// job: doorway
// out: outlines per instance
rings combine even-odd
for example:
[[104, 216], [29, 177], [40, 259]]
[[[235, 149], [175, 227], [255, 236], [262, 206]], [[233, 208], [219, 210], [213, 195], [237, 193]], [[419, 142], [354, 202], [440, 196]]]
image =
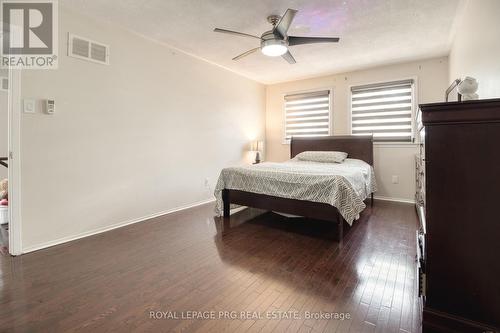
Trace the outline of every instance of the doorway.
[[22, 253], [21, 241], [20, 200], [20, 85], [20, 71], [4, 68], [0, 68], [0, 255], [18, 255]]
[[8, 202], [8, 171], [9, 129], [9, 70], [4, 68], [0, 69], [0, 255], [7, 255], [9, 252], [9, 242], [8, 238], [9, 222], [9, 215], [10, 217]]

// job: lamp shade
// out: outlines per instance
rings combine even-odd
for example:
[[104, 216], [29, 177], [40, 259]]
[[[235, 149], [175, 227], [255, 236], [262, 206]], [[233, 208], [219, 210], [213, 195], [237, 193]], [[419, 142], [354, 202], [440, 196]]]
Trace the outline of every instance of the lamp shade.
[[263, 142], [261, 141], [252, 141], [251, 144], [251, 151], [258, 151], [262, 150], [263, 144]]

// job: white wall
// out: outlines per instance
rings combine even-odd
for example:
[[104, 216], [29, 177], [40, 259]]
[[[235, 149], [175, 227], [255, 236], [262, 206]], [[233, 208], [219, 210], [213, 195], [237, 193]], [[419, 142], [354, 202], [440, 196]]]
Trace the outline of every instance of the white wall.
[[[8, 91], [0, 91], [0, 157], [7, 157], [8, 153]], [[8, 177], [8, 171], [6, 167], [0, 166], [0, 180]], [[0, 77], [7, 77], [9, 72], [5, 69], [0, 69]]]
[[500, 21], [499, 17], [500, 11], [500, 1], [496, 0], [475, 0], [466, 2], [462, 14], [457, 23], [457, 28], [455, 34], [449, 59], [450, 66], [449, 73], [450, 82], [455, 79], [467, 76], [475, 77], [479, 82], [478, 94], [481, 99], [500, 97]]
[[[213, 187], [221, 168], [233, 164], [244, 163], [250, 139], [264, 137], [265, 107], [265, 87], [221, 68], [102, 22], [95, 22], [61, 7], [59, 18], [59, 70], [25, 70], [22, 76], [22, 98], [37, 98], [37, 114], [22, 114], [22, 185], [23, 249], [26, 251], [108, 228], [116, 224], [213, 198]], [[106, 66], [66, 57], [68, 31], [111, 46], [110, 66]], [[56, 102], [56, 114], [48, 115], [42, 114], [41, 99], [54, 98]], [[209, 179], [210, 189], [204, 187], [205, 177]]]
[[[418, 103], [425, 103], [443, 101], [444, 92], [448, 85], [448, 66], [447, 57], [399, 64], [359, 71], [271, 85], [267, 87], [266, 120], [266, 159], [272, 161], [282, 161], [289, 158], [289, 145], [283, 144], [283, 96], [287, 93], [307, 90], [328, 88], [333, 89], [333, 135], [343, 135], [350, 134], [350, 117], [349, 112], [350, 86], [409, 78], [417, 78], [417, 85]], [[374, 148], [374, 165], [379, 188], [376, 196], [402, 200], [413, 200], [415, 191], [414, 170], [414, 156], [416, 152], [416, 146], [412, 144], [376, 144]], [[392, 175], [399, 175], [399, 184], [392, 184]]]

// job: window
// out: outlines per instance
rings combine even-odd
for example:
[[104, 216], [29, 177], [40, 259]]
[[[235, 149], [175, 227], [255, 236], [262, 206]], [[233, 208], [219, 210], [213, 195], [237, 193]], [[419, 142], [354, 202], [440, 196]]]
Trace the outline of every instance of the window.
[[360, 86], [351, 88], [351, 130], [353, 135], [368, 135], [373, 134], [375, 141], [411, 141], [413, 134], [412, 126], [413, 104], [413, 80], [400, 81]]
[[330, 135], [330, 91], [327, 90], [296, 94], [289, 94], [284, 97], [285, 103], [285, 142], [288, 143], [292, 136], [297, 137], [303, 137], [326, 136]]

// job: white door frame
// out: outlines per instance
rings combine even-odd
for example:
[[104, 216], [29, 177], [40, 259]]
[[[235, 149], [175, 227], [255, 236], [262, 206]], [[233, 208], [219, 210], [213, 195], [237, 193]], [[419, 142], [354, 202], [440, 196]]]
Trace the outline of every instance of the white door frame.
[[10, 69], [9, 74], [8, 109], [8, 150], [9, 154], [8, 158], [9, 202], [9, 253], [12, 255], [18, 255], [22, 254], [22, 241], [21, 232], [22, 228], [21, 211], [21, 163], [20, 159], [21, 155], [20, 137], [21, 125], [21, 71]]

